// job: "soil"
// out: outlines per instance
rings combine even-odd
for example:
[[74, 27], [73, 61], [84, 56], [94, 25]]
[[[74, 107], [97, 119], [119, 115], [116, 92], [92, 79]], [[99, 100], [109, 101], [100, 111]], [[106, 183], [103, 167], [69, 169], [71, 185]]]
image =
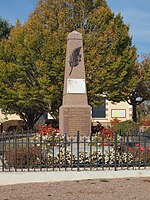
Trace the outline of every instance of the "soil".
[[120, 200], [118, 199], [125, 200], [150, 200], [150, 177], [147, 178], [135, 178], [113, 179], [103, 179], [89, 180], [75, 181], [71, 181], [44, 183], [36, 183], [20, 184], [12, 185], [0, 186], [0, 200]]

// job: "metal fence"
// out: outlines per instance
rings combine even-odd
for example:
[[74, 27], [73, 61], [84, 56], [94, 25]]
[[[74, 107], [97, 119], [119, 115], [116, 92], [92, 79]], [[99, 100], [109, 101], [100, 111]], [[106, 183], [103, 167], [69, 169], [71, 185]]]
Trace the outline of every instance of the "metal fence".
[[79, 131], [75, 137], [67, 137], [66, 135], [62, 136], [56, 133], [48, 134], [44, 135], [39, 133], [25, 132], [19, 133], [13, 132], [11, 133], [5, 133], [1, 134], [0, 141], [0, 172], [21, 171], [60, 171], [75, 170], [79, 171], [84, 170], [110, 170], [133, 169], [145, 169], [150, 167], [150, 133], [143, 133], [139, 132], [132, 135], [128, 133], [124, 134], [120, 134], [114, 133], [112, 137], [101, 134], [97, 134], [93, 136], [87, 137], [81, 137]]

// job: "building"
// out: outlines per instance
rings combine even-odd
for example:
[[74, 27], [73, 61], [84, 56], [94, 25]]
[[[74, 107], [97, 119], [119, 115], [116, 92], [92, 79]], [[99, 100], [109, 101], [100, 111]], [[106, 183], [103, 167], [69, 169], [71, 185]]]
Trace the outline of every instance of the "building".
[[[104, 102], [102, 103], [103, 105], [98, 108], [92, 108], [92, 122], [95, 123], [98, 121], [104, 126], [109, 126], [112, 124], [109, 122], [115, 118], [119, 119], [121, 121], [132, 120], [132, 106], [130, 105], [126, 102], [122, 102], [114, 104], [113, 104], [109, 101], [104, 98]], [[7, 121], [13, 120], [14, 121], [20, 120], [20, 118], [19, 116], [14, 114], [5, 116], [5, 115], [0, 112], [0, 125]], [[52, 119], [52, 116], [51, 118], [49, 114], [48, 116], [48, 119]]]
[[[15, 114], [11, 114], [10, 116], [10, 114], [6, 115], [2, 114], [1, 110], [0, 113], [0, 132], [2, 132], [2, 130], [5, 130], [11, 126], [12, 126], [13, 123], [14, 127], [17, 126], [18, 122], [19, 124], [20, 122], [21, 121], [19, 116]], [[4, 122], [10, 122], [8, 123], [4, 124], [6, 123]]]
[[104, 126], [109, 126], [112, 124], [109, 122], [115, 118], [119, 119], [121, 121], [132, 120], [132, 106], [130, 105], [126, 102], [122, 102], [114, 104], [109, 101], [106, 99], [104, 99], [103, 105], [98, 108], [93, 108], [92, 111], [92, 122], [95, 123], [98, 121]]

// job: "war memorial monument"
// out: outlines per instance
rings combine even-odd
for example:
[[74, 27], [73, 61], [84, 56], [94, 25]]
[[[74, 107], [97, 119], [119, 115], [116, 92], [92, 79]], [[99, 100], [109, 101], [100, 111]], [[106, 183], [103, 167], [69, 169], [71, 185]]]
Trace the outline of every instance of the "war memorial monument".
[[63, 98], [63, 102], [61, 108], [60, 106], [59, 115], [59, 123], [60, 133], [62, 134], [66, 134], [70, 136], [75, 136], [79, 130], [80, 134], [80, 135], [89, 136], [91, 131], [91, 108], [88, 104], [87, 97], [86, 84], [85, 71], [84, 62], [83, 47], [83, 43], [82, 34], [76, 31], [73, 31], [68, 35], [67, 42], [66, 60], [65, 69], [64, 83]]

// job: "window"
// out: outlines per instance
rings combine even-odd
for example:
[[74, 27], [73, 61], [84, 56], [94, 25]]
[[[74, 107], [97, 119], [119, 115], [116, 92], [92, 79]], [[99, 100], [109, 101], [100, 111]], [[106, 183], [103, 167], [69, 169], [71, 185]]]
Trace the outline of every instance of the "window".
[[106, 116], [106, 100], [104, 97], [103, 99], [99, 101], [103, 102], [100, 104], [102, 105], [97, 108], [92, 108], [92, 118], [105, 118]]

